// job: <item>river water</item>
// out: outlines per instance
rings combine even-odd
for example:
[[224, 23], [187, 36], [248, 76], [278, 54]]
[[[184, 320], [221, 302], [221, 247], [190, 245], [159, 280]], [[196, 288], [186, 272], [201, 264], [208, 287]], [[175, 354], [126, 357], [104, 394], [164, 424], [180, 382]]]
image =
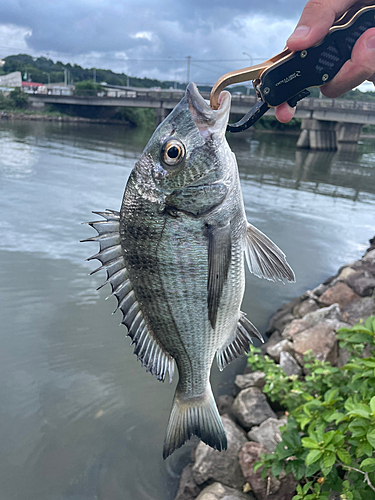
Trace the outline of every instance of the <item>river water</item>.
[[[148, 132], [103, 125], [30, 122], [0, 122], [0, 380], [0, 497], [9, 500], [170, 500], [174, 497], [180, 472], [189, 457], [189, 446], [185, 446], [164, 462], [160, 456], [175, 384], [161, 384], [141, 367], [132, 353], [124, 327], [119, 327], [120, 313], [111, 315], [116, 299], [105, 300], [107, 289], [95, 291], [105, 276], [87, 276], [96, 264], [83, 260], [97, 251], [95, 243], [77, 243], [95, 233], [81, 222], [95, 219], [90, 210], [119, 209], [127, 177], [148, 139]], [[238, 159], [245, 204], [249, 221], [262, 230], [283, 249], [297, 276], [297, 284], [276, 284], [248, 275], [243, 309], [263, 333], [270, 315], [278, 306], [320, 283], [344, 264], [360, 257], [375, 231], [375, 140], [365, 140], [355, 154], [295, 151], [296, 137], [259, 134], [254, 136], [231, 137], [231, 145]], [[240, 360], [220, 374], [214, 367], [212, 375], [215, 394], [229, 392], [235, 374], [243, 365]]]

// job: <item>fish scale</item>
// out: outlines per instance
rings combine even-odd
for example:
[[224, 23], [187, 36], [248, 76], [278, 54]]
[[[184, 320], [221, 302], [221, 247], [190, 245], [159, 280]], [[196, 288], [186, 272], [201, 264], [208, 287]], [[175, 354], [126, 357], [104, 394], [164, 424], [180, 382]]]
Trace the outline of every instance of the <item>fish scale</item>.
[[282, 251], [266, 236], [246, 221], [236, 160], [224, 137], [230, 109], [230, 93], [222, 92], [219, 109], [213, 111], [200, 95], [195, 85], [190, 83], [183, 99], [154, 133], [128, 179], [120, 212], [108, 211], [98, 213], [105, 221], [90, 223], [99, 235], [88, 240], [99, 242], [99, 252], [92, 257], [101, 261], [100, 269], [107, 269], [107, 279], [117, 300], [136, 354], [143, 366], [163, 382], [168, 371], [171, 381], [176, 363], [179, 376], [164, 443], [163, 456], [167, 457], [194, 434], [216, 450], [227, 449], [227, 440], [209, 382], [210, 371], [215, 355], [220, 371], [235, 358], [247, 352], [252, 338], [263, 338], [240, 309], [245, 287], [244, 255], [253, 274], [274, 281], [294, 281], [294, 275]]

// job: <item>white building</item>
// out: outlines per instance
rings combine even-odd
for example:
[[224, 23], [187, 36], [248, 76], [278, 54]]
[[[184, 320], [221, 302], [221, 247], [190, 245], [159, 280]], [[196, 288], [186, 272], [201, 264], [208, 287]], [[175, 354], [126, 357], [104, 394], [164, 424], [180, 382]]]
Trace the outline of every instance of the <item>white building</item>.
[[13, 72], [6, 75], [1, 75], [0, 78], [0, 86], [3, 87], [13, 88], [16, 87], [22, 87], [22, 79], [20, 70], [15, 72]]

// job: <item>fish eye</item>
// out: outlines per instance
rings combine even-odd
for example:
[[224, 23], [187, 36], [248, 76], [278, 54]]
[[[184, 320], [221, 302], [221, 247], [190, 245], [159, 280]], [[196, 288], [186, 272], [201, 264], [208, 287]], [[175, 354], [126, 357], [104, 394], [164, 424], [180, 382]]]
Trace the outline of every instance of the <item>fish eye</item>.
[[186, 154], [184, 145], [179, 140], [175, 139], [167, 139], [162, 146], [161, 151], [161, 162], [167, 166], [176, 166], [182, 162]]

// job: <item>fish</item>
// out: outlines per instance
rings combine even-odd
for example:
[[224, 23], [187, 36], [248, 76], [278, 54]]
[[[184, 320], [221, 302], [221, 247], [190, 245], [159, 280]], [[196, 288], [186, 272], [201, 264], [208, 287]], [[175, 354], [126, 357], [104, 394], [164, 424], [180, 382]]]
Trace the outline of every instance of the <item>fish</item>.
[[215, 357], [221, 371], [231, 362], [248, 351], [253, 339], [264, 339], [240, 308], [245, 288], [245, 259], [253, 275], [273, 281], [294, 282], [295, 276], [282, 251], [265, 235], [247, 221], [242, 196], [236, 159], [227, 142], [225, 135], [232, 97], [226, 90], [220, 94], [218, 110], [213, 110], [200, 94], [195, 84], [190, 82], [183, 98], [155, 131], [129, 176], [119, 212], [111, 209], [96, 213], [102, 220], [89, 223], [99, 234], [87, 240], [99, 242], [99, 252], [87, 260], [98, 259], [102, 265], [93, 272], [106, 269], [108, 283], [123, 315], [122, 322], [126, 327], [136, 355], [143, 366], [161, 381], [172, 380], [176, 365], [179, 375], [163, 447], [164, 460], [194, 435], [213, 448], [220, 451], [227, 449], [227, 439], [210, 384], [210, 370]]

